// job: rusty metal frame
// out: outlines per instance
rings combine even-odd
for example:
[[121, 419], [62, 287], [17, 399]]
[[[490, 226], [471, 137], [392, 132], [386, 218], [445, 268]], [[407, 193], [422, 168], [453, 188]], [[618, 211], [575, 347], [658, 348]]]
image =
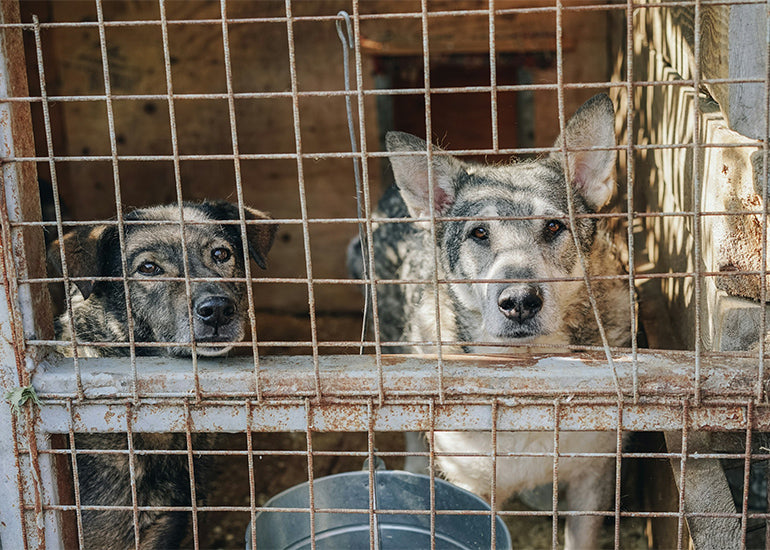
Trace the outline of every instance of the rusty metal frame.
[[[256, 455], [305, 455], [311, 495], [310, 516], [326, 511], [313, 505], [314, 457], [331, 455], [368, 458], [371, 481], [375, 456], [422, 456], [435, 463], [434, 433], [438, 430], [489, 431], [492, 462], [511, 456], [535, 456], [553, 460], [553, 511], [499, 511], [500, 516], [552, 517], [551, 541], [558, 546], [558, 519], [582, 513], [558, 510], [559, 459], [576, 455], [615, 459], [614, 509], [592, 514], [615, 518], [614, 547], [620, 547], [621, 518], [676, 518], [681, 549], [685, 524], [692, 519], [737, 520], [741, 543], [745, 546], [748, 520], [770, 516], [748, 510], [748, 483], [751, 459], [770, 460], [770, 451], [750, 452], [755, 432], [770, 432], [770, 406], [765, 400], [764, 341], [758, 353], [707, 353], [696, 338], [692, 352], [640, 351], [634, 323], [630, 350], [601, 346], [574, 346], [580, 353], [486, 357], [447, 355], [438, 345], [438, 356], [391, 356], [383, 354], [384, 340], [321, 342], [316, 332], [314, 284], [361, 284], [354, 280], [314, 278], [308, 225], [317, 223], [364, 224], [371, 254], [372, 224], [386, 222], [371, 215], [367, 160], [388, 156], [365, 142], [364, 99], [379, 95], [416, 95], [425, 98], [427, 134], [432, 129], [431, 94], [489, 93], [492, 107], [492, 148], [452, 151], [453, 155], [570, 152], [569, 147], [500, 148], [496, 106], [501, 92], [550, 90], [558, 93], [560, 128], [565, 126], [564, 94], [567, 90], [621, 88], [628, 94], [626, 127], [633, 128], [633, 92], [642, 87], [755, 82], [770, 87], [770, 79], [705, 79], [697, 64], [692, 78], [674, 82], [633, 80], [633, 10], [650, 5], [632, 1], [576, 6], [557, 0], [553, 6], [502, 9], [490, 0], [486, 9], [430, 11], [427, 0], [420, 1], [420, 11], [386, 14], [362, 13], [358, 1], [352, 1], [354, 35], [360, 36], [360, 22], [375, 19], [411, 19], [421, 22], [424, 84], [418, 88], [378, 90], [364, 89], [361, 44], [354, 45], [355, 88], [350, 91], [300, 91], [294, 49], [294, 24], [305, 21], [336, 22], [340, 16], [295, 16], [291, 0], [285, 0], [283, 17], [228, 18], [226, 0], [220, 0], [220, 19], [167, 20], [163, 0], [158, 21], [104, 21], [101, 0], [96, 0], [98, 21], [20, 23], [16, 2], [3, 0], [0, 24], [4, 50], [0, 58], [0, 135], [3, 185], [0, 194], [0, 243], [2, 247], [0, 293], [0, 388], [6, 390], [33, 385], [42, 405], [25, 407], [21, 417], [0, 406], [0, 433], [13, 436], [0, 438], [0, 463], [13, 466], [0, 472], [0, 541], [9, 548], [56, 548], [63, 544], [62, 512], [74, 512], [78, 546], [84, 545], [82, 511], [94, 508], [80, 503], [76, 455], [101, 451], [75, 448], [75, 432], [126, 432], [129, 449], [104, 453], [128, 454], [133, 481], [135, 457], [160, 453], [185, 455], [193, 473], [193, 456], [247, 456], [251, 486], [248, 506], [199, 506], [192, 472], [190, 481], [191, 507], [156, 507], [192, 513], [195, 544], [198, 548], [198, 512], [214, 511], [248, 512], [252, 522], [260, 510], [253, 490]], [[207, 362], [139, 357], [141, 343], [130, 341], [131, 356], [125, 360], [41, 358], [45, 346], [75, 344], [54, 339], [31, 289], [48, 282], [78, 280], [67, 276], [52, 278], [25, 262], [28, 232], [54, 226], [59, 236], [68, 228], [95, 222], [63, 222], [57, 202], [57, 222], [44, 222], [29, 214], [30, 167], [48, 162], [56, 189], [56, 167], [59, 163], [109, 161], [113, 168], [116, 202], [121, 204], [119, 162], [173, 162], [178, 203], [183, 201], [179, 162], [189, 160], [228, 160], [234, 162], [239, 206], [244, 207], [239, 165], [244, 160], [294, 160], [297, 164], [301, 217], [273, 221], [302, 228], [306, 276], [262, 279], [252, 282], [306, 285], [309, 298], [311, 337], [309, 341], [234, 343], [252, 351], [252, 357]], [[625, 82], [564, 83], [561, 17], [570, 12], [615, 10], [627, 15]], [[496, 16], [519, 13], [554, 13], [556, 20], [557, 84], [500, 85], [496, 78]], [[490, 86], [433, 88], [430, 83], [429, 19], [460, 14], [488, 16]], [[98, 28], [105, 94], [50, 97], [46, 91], [40, 30], [69, 27]], [[228, 34], [232, 26], [283, 23], [287, 29], [291, 90], [282, 92], [233, 91]], [[105, 30], [112, 27], [157, 26], [162, 33], [166, 80], [166, 94], [112, 94]], [[168, 28], [181, 25], [221, 26], [226, 69], [227, 93], [176, 94], [171, 77]], [[307, 210], [303, 164], [307, 159], [349, 158], [361, 163], [366, 209], [362, 218], [310, 218]], [[360, 152], [309, 153], [302, 150], [299, 99], [337, 96], [357, 100]], [[291, 98], [295, 145], [294, 153], [248, 155], [239, 151], [234, 101], [257, 98]], [[55, 155], [48, 111], [53, 103], [105, 101], [110, 125], [110, 155]], [[167, 102], [172, 129], [172, 155], [119, 155], [110, 106], [117, 100]], [[633, 512], [621, 510], [620, 468], [623, 458], [659, 458], [678, 462], [679, 496], [677, 511]], [[227, 99], [233, 153], [210, 155], [181, 155], [177, 148], [175, 106], [179, 101]], [[688, 464], [733, 457], [744, 461], [742, 506], [733, 513], [687, 508]], [[767, 211], [707, 212], [696, 202], [692, 210], [677, 212], [634, 212], [634, 152], [662, 149], [691, 149], [696, 168], [704, 149], [732, 144], [700, 143], [699, 116], [694, 116], [694, 142], [669, 145], [626, 143], [615, 148], [627, 152], [627, 213], [590, 216], [626, 220], [663, 217], [690, 217], [695, 225], [695, 255], [700, 254], [700, 223], [705, 216], [760, 215], [766, 228]], [[249, 436], [246, 450], [211, 451], [193, 448], [192, 432], [305, 432], [306, 451], [255, 449]], [[616, 450], [610, 453], [569, 453], [559, 449], [561, 431], [607, 430], [617, 434]], [[553, 431], [553, 451], [509, 454], [497, 445], [499, 431]], [[23, 65], [19, 38], [24, 31], [35, 36], [41, 89], [40, 97], [12, 85]], [[628, 275], [570, 279], [587, 283], [604, 278], [627, 279], [631, 304], [636, 284], [649, 279], [693, 278], [696, 296], [704, 279], [726, 275], [700, 269], [679, 273], [639, 273], [631, 255]], [[426, 431], [429, 449], [424, 452], [381, 452], [374, 449], [375, 432]], [[626, 452], [621, 445], [624, 431], [663, 431], [679, 444], [665, 452]], [[698, 448], [691, 431], [744, 431], [745, 452], [718, 453]], [[314, 449], [314, 432], [343, 430], [367, 433], [366, 451]], [[178, 451], [133, 449], [132, 433], [179, 432], [186, 434], [186, 448]], [[700, 12], [704, 6], [765, 5], [764, 0], [679, 0], [664, 5], [695, 8], [695, 57], [700, 49]], [[28, 141], [31, 134], [30, 105], [39, 103], [43, 110], [48, 156], [36, 154]], [[75, 503], [61, 504], [54, 462], [63, 457], [71, 462]], [[310, 346], [311, 356], [261, 357], [260, 347]], [[429, 281], [369, 281], [378, 284], [448, 284], [435, 270]], [[70, 449], [54, 449], [47, 440], [50, 433], [67, 435]], [[368, 515], [372, 536], [377, 516], [371, 494], [368, 510], [345, 510]], [[248, 284], [251, 333], [258, 334], [251, 288]], [[328, 351], [348, 351], [361, 345], [369, 355], [324, 355]], [[136, 528], [140, 508], [134, 482], [131, 509]], [[435, 531], [435, 493], [431, 485], [430, 527]], [[766, 294], [764, 270], [731, 274], [762, 276], [762, 296]], [[122, 242], [126, 221], [119, 219], [98, 222], [118, 225]], [[431, 223], [456, 219], [431, 215], [419, 221]], [[761, 147], [767, 160], [767, 139], [746, 145]], [[189, 295], [192, 278], [185, 266], [184, 281]], [[424, 156], [446, 154], [429, 145]], [[247, 220], [233, 221], [245, 236]], [[131, 280], [123, 260], [125, 290]], [[499, 499], [492, 483], [491, 500], [494, 507]], [[633, 251], [635, 238], [629, 230], [628, 245]], [[437, 299], [436, 331], [441, 342]], [[196, 222], [181, 220], [180, 231]], [[377, 320], [376, 294], [371, 307]], [[702, 183], [695, 177], [696, 198]], [[578, 218], [570, 205], [570, 221]], [[248, 267], [244, 281], [252, 283]], [[94, 342], [108, 348], [116, 343]]]
[[[385, 400], [376, 410], [374, 431], [491, 429], [490, 407], [496, 402], [498, 430], [552, 430], [548, 412], [557, 398], [569, 396], [561, 406], [561, 430], [617, 430], [617, 388], [603, 352], [589, 354], [500, 357], [492, 356], [445, 356], [445, 400], [436, 409], [434, 426], [429, 426], [429, 399], [440, 397], [435, 375], [436, 357], [408, 356], [382, 356]], [[252, 403], [255, 388], [250, 365], [233, 358], [201, 367], [199, 383], [205, 402], [191, 412], [196, 431], [243, 431], [247, 421], [258, 431], [306, 431], [305, 402], [317, 402], [315, 364], [311, 356], [271, 356], [261, 360], [263, 403]], [[41, 427], [52, 433], [68, 433], [71, 427], [80, 432], [87, 427], [100, 431], [126, 431], [125, 400], [131, 397], [132, 370], [109, 359], [81, 359], [86, 399], [78, 402], [71, 358], [42, 364], [32, 380], [45, 405], [40, 412]], [[697, 386], [693, 374], [694, 352], [640, 352], [636, 364], [639, 399], [623, 401], [622, 428], [635, 431], [681, 429], [681, 402], [694, 399]], [[319, 431], [367, 431], [368, 415], [351, 411], [365, 411], [368, 402], [380, 396], [380, 379], [370, 356], [324, 355], [318, 358], [324, 401], [315, 405], [312, 426]], [[709, 375], [701, 382], [703, 408], [691, 408], [687, 425], [692, 429], [744, 430], [748, 421], [744, 409], [752, 399], [756, 384], [756, 359], [749, 357], [739, 358], [731, 354], [706, 354]], [[143, 404], [133, 412], [133, 431], [185, 431], [187, 406], [194, 397], [195, 383], [188, 361], [140, 357], [137, 381]], [[625, 396], [633, 396], [634, 364], [630, 354], [614, 355], [620, 389]], [[770, 417], [757, 413], [752, 417], [755, 430], [770, 431]], [[403, 405], [412, 403], [411, 412], [394, 413]], [[770, 412], [767, 404], [755, 404], [756, 411]], [[68, 407], [79, 413], [73, 420]]]

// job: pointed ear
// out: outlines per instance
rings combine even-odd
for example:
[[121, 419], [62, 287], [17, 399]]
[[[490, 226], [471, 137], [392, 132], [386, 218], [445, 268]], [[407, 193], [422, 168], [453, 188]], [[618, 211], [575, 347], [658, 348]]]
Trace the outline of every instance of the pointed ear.
[[[422, 152], [422, 155], [391, 155], [390, 160], [394, 173], [396, 183], [412, 217], [430, 216], [430, 207], [438, 215], [445, 214], [454, 202], [457, 188], [457, 177], [463, 170], [463, 163], [454, 157], [439, 154], [432, 157], [433, 193], [433, 202], [431, 206], [429, 191], [431, 182], [429, 180], [427, 154], [427, 144], [424, 140], [403, 132], [388, 132], [386, 136], [387, 151], [391, 153]], [[433, 152], [442, 152], [440, 148], [433, 146]]]
[[[567, 156], [568, 173], [574, 190], [582, 196], [591, 207], [597, 210], [609, 201], [615, 189], [615, 172], [616, 150], [606, 150], [579, 151], [573, 150], [594, 147], [614, 147], [616, 143], [614, 127], [614, 107], [608, 95], [598, 94], [583, 104], [567, 123], [564, 134], [557, 139], [554, 146], [561, 149], [564, 145], [568, 149]], [[559, 151], [551, 154], [553, 158], [563, 163], [563, 153]]]
[[[96, 226], [80, 226], [66, 233], [62, 239], [66, 261], [68, 277], [95, 277], [104, 276], [104, 243], [114, 231], [114, 228], [104, 225]], [[56, 275], [63, 276], [62, 257], [58, 238], [49, 247], [47, 254], [48, 263], [53, 269]], [[94, 280], [73, 281], [81, 293], [84, 299], [88, 299], [92, 292], [95, 284]]]

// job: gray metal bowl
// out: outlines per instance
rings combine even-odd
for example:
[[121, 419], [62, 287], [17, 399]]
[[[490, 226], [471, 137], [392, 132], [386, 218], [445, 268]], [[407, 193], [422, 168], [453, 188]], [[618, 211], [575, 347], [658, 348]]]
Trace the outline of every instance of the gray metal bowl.
[[[430, 476], [400, 471], [375, 470], [376, 500], [375, 547], [384, 550], [431, 548], [430, 514], [400, 513], [380, 513], [387, 510], [430, 511]], [[314, 513], [316, 550], [370, 549], [369, 482], [369, 471], [356, 471], [316, 479], [313, 484], [315, 509], [333, 509], [360, 510], [364, 512]], [[437, 549], [488, 549], [492, 547], [492, 517], [489, 505], [476, 495], [440, 479], [435, 479], [435, 510], [452, 512], [435, 514], [435, 543]], [[256, 533], [257, 549], [301, 550], [311, 548], [310, 512], [284, 512], [262, 511], [256, 517]], [[309, 508], [309, 484], [303, 482], [271, 498], [264, 506], [276, 508]], [[496, 548], [502, 550], [511, 549], [511, 540], [507, 528], [499, 517], [494, 516]], [[251, 549], [250, 525], [246, 535], [246, 549]], [[468, 515], [466, 511], [479, 511], [487, 513]]]

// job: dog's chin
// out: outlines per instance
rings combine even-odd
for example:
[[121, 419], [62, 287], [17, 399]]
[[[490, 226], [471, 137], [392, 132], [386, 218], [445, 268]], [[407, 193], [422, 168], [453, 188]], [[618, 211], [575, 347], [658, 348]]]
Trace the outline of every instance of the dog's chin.
[[[220, 346], [206, 345], [197, 345], [195, 348], [196, 356], [201, 357], [214, 357], [223, 356], [233, 349], [234, 345], [230, 344]], [[180, 357], [192, 357], [193, 345], [170, 348], [169, 355]], [[199, 344], [204, 341], [200, 339]]]
[[234, 347], [231, 345], [221, 347], [199, 346], [196, 347], [196, 351], [198, 356], [211, 357], [215, 357], [225, 355]]
[[[235, 347], [233, 343], [242, 341], [244, 337], [244, 331], [239, 325], [232, 323], [220, 328], [216, 331], [210, 327], [202, 325], [195, 327], [195, 354], [199, 357], [217, 357], [222, 356], [228, 353]], [[190, 357], [193, 352], [192, 344], [178, 349], [186, 356]], [[187, 340], [189, 340], [189, 335], [187, 335]]]
[[[242, 334], [229, 334], [231, 335], [201, 336], [197, 338], [196, 352], [198, 356], [211, 357], [215, 357], [224, 355], [234, 348], [233, 342], [239, 341], [243, 339]], [[222, 345], [215, 345], [220, 343]]]
[[545, 335], [547, 333], [539, 325], [535, 324], [504, 323], [493, 331], [489, 331], [492, 336], [499, 341], [503, 342], [522, 343], [526, 343], [538, 337]]

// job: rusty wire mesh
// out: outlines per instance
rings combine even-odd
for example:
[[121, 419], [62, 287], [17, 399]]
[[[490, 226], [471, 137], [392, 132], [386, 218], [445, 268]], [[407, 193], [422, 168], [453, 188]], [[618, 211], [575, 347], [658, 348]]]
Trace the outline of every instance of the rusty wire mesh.
[[[187, 546], [239, 545], [269, 496], [307, 480], [312, 504], [315, 478], [356, 468], [367, 458], [371, 487], [376, 456], [399, 467], [407, 458], [424, 458], [433, 470], [437, 455], [434, 433], [451, 430], [489, 433], [490, 450], [465, 449], [456, 456], [489, 456], [495, 472], [505, 458], [540, 458], [553, 464], [548, 509], [500, 503], [495, 476], [489, 476], [489, 500], [499, 516], [517, 530], [547, 521], [546, 535], [519, 544], [560, 546], [560, 519], [584, 515], [606, 516], [604, 545], [641, 547], [660, 539], [685, 548], [686, 536], [720, 520], [737, 522], [738, 545], [751, 546], [768, 519], [768, 506], [750, 506], [753, 469], [770, 458], [763, 434], [770, 430], [765, 391], [766, 310], [760, 306], [756, 346], [726, 351], [704, 349], [704, 284], [719, 277], [758, 279], [760, 302], [766, 302], [766, 269], [713, 270], [702, 263], [703, 220], [758, 217], [761, 236], [760, 265], [766, 266], [767, 185], [756, 208], [703, 209], [701, 167], [710, 150], [757, 148], [764, 160], [761, 181], [767, 181], [768, 124], [762, 135], [739, 143], [704, 140], [698, 90], [714, 85], [761, 84], [768, 104], [768, 76], [705, 77], [697, 60], [690, 75], [675, 79], [640, 78], [636, 67], [639, 17], [654, 10], [692, 10], [693, 58], [700, 60], [703, 10], [765, 3], [698, 0], [670, 2], [520, 2], [406, 3], [385, 10], [379, 1], [324, 2], [315, 11], [299, 1], [255, 3], [251, 11], [223, 0], [200, 17], [176, 18], [174, 3], [148, 1], [150, 16], [121, 13], [108, 3], [94, 0], [93, 15], [74, 22], [61, 10], [44, 19], [31, 8], [5, 7], [1, 28], [7, 43], [23, 36], [28, 60], [6, 48], [4, 71], [25, 85], [7, 86], [3, 93], [5, 197], [2, 203], [3, 283], [8, 305], [0, 327], [6, 340], [3, 388], [34, 386], [41, 405], [2, 418], [14, 441], [2, 454], [14, 464], [4, 487], [14, 496], [0, 510], [9, 547], [84, 546], [89, 527], [82, 513], [101, 509], [130, 511], [134, 534], [139, 532], [140, 512], [183, 512], [190, 518]], [[363, 282], [319, 266], [319, 228], [353, 236], [361, 225], [371, 259], [376, 224], [427, 222], [435, 242], [435, 225], [469, 218], [430, 216], [396, 221], [373, 212], [382, 183], [376, 169], [389, 155], [378, 142], [370, 103], [381, 98], [419, 98], [424, 110], [424, 135], [436, 136], [433, 104], [445, 97], [489, 95], [488, 145], [451, 147], [449, 155], [476, 157], [568, 153], [567, 145], [507, 144], [500, 112], [510, 94], [552, 93], [557, 101], [549, 122], [562, 134], [571, 114], [566, 99], [610, 89], [613, 93], [624, 137], [616, 148], [622, 159], [620, 202], [612, 212], [580, 215], [571, 204], [565, 222], [589, 217], [617, 224], [628, 248], [627, 273], [537, 279], [585, 283], [587, 294], [597, 281], [619, 279], [627, 283], [630, 309], [637, 310], [642, 284], [676, 281], [689, 285], [694, 327], [681, 350], [648, 349], [638, 335], [653, 328], [632, 316], [629, 348], [572, 344], [568, 355], [562, 346], [538, 345], [537, 353], [511, 356], [454, 356], [442, 350], [459, 343], [444, 339], [436, 310], [436, 356], [390, 356], [387, 349], [405, 344], [380, 338], [377, 292], [371, 294], [373, 328], [360, 341], [351, 330], [336, 338], [326, 328], [327, 287], [359, 291]], [[183, 238], [183, 275], [157, 280], [184, 283], [188, 318], [192, 326], [192, 284], [215, 281], [246, 283], [249, 338], [233, 343], [234, 358], [204, 362], [195, 352], [207, 342], [136, 341], [131, 300], [126, 300], [127, 357], [90, 359], [77, 352], [80, 344], [103, 350], [126, 346], [126, 342], [80, 342], [70, 319], [71, 339], [59, 340], [37, 315], [49, 284], [88, 280], [120, 282], [129, 297], [132, 279], [125, 254], [126, 229], [139, 222], [122, 219], [128, 209], [126, 165], [170, 165], [171, 204], [204, 198], [185, 185], [191, 163], [229, 163], [234, 190], [226, 196], [240, 208], [240, 219], [227, 221], [245, 236], [251, 223], [243, 212], [252, 183], [244, 175], [254, 163], [293, 163], [294, 178], [283, 183], [297, 195], [295, 212], [271, 220], [298, 237], [296, 271], [255, 272], [244, 249], [244, 277], [211, 279], [191, 276]], [[29, 240], [42, 241], [42, 228], [59, 238], [73, 228], [98, 225], [118, 228], [122, 277], [70, 277], [63, 244], [51, 249], [61, 257], [62, 277], [53, 277], [24, 259]], [[488, 84], [433, 85], [436, 55], [432, 49], [431, 24], [473, 17], [486, 18], [488, 42], [480, 55], [488, 69]], [[554, 17], [550, 81], [507, 84], [498, 38], [502, 21], [525, 15]], [[588, 13], [607, 15], [607, 25], [626, 25], [612, 53], [622, 60], [620, 77], [573, 82], [564, 71], [582, 61], [568, 56], [563, 18]], [[303, 85], [307, 49], [297, 50], [303, 32], [319, 28], [334, 42], [339, 9], [349, 10], [354, 35], [352, 91], [343, 91], [341, 81], [316, 89]], [[376, 86], [366, 73], [377, 54], [363, 48], [364, 25], [419, 23], [415, 84]], [[690, 153], [692, 203], [673, 209], [639, 203], [637, 165], [659, 151]], [[645, 90], [692, 89], [690, 141], [638, 141], [637, 94]], [[587, 512], [560, 508], [560, 463], [573, 458], [613, 460], [614, 476], [612, 509]], [[170, 33], [187, 28], [216, 28], [221, 42], [221, 91], [179, 91], [177, 63], [186, 45], [172, 42]], [[121, 58], [111, 53], [112, 32], [157, 32], [161, 43], [162, 91], [133, 90], [115, 81]], [[78, 455], [127, 456], [131, 491], [130, 504], [100, 506], [81, 502]], [[47, 58], [46, 41], [55, 42], [56, 32], [95, 32], [92, 53], [100, 81], [87, 93], [64, 93], [55, 75], [63, 66]], [[183, 456], [189, 473], [189, 505], [141, 504], [135, 479], [138, 459], [155, 456]], [[286, 88], [242, 82], [243, 58], [232, 59], [243, 35], [281, 26], [286, 56], [272, 60], [287, 73]], [[69, 167], [107, 165], [115, 216], [68, 217], [63, 209]], [[708, 460], [740, 463], [733, 511], [693, 508], [687, 499], [688, 469]], [[117, 114], [124, 106], [157, 104], [167, 109], [170, 151], [125, 152]], [[251, 122], [238, 111], [247, 101], [287, 101], [289, 152], [249, 152], [243, 132]], [[342, 141], [322, 150], [303, 142], [312, 101], [334, 101], [352, 99], [356, 148]], [[644, 268], [641, 254], [648, 231], [668, 219], [691, 224], [693, 266]], [[336, 162], [337, 183], [353, 195], [351, 160], [360, 167], [365, 201], [363, 215], [342, 208], [325, 212], [314, 205], [312, 163]], [[182, 106], [198, 106], [222, 101], [227, 151], [185, 152]], [[262, 337], [272, 322], [259, 302], [271, 288], [303, 288], [308, 301], [301, 327], [292, 336]], [[100, 104], [107, 143], [98, 153], [67, 150], [61, 136], [62, 110], [74, 107], [66, 124], [78, 125], [78, 106]], [[35, 167], [50, 178], [54, 217], [44, 221], [19, 206], [38, 188], [24, 168]], [[560, 445], [561, 433], [594, 430], [616, 434], [613, 452], [576, 452]], [[551, 446], [536, 452], [501, 449], [498, 436], [511, 431], [551, 432]], [[86, 432], [125, 433], [125, 449], [80, 448], [75, 435]], [[237, 492], [203, 501], [196, 485], [199, 476], [236, 479]], [[373, 541], [377, 519], [396, 512], [377, 509], [371, 489], [369, 510], [308, 507], [312, 530], [316, 515], [333, 511], [366, 515]], [[182, 433], [182, 448], [135, 447], [137, 433]], [[440, 276], [435, 255], [425, 252], [434, 267], [432, 280], [370, 279], [369, 285], [430, 284], [436, 290], [455, 281]], [[742, 444], [716, 449], [691, 438], [705, 432], [737, 432]], [[641, 493], [651, 474], [656, 485], [672, 487], [673, 503], [650, 502]], [[190, 346], [191, 359], [145, 358], [146, 350]], [[428, 449], [409, 450], [395, 433], [425, 431]], [[431, 481], [431, 509], [409, 513], [429, 516], [432, 535], [438, 515]], [[433, 179], [431, 159], [448, 153], [427, 145], [428, 179]], [[45, 356], [51, 346], [70, 348], [72, 357]], [[155, 221], [184, 230], [207, 222]], [[645, 527], [663, 532], [676, 525], [666, 540], [641, 533]], [[624, 433], [642, 432], [641, 443], [624, 446]], [[197, 435], [228, 434], [212, 447]], [[15, 118], [24, 108], [36, 115], [19, 127]], [[216, 473], [200, 474], [199, 461], [209, 458]], [[64, 291], [62, 309], [72, 315], [72, 298]], [[463, 279], [467, 283], [518, 282], [514, 280]], [[498, 342], [459, 342], [492, 349]], [[340, 60], [323, 58], [316, 63], [337, 67]], [[22, 137], [38, 139], [35, 148], [25, 146]]]

